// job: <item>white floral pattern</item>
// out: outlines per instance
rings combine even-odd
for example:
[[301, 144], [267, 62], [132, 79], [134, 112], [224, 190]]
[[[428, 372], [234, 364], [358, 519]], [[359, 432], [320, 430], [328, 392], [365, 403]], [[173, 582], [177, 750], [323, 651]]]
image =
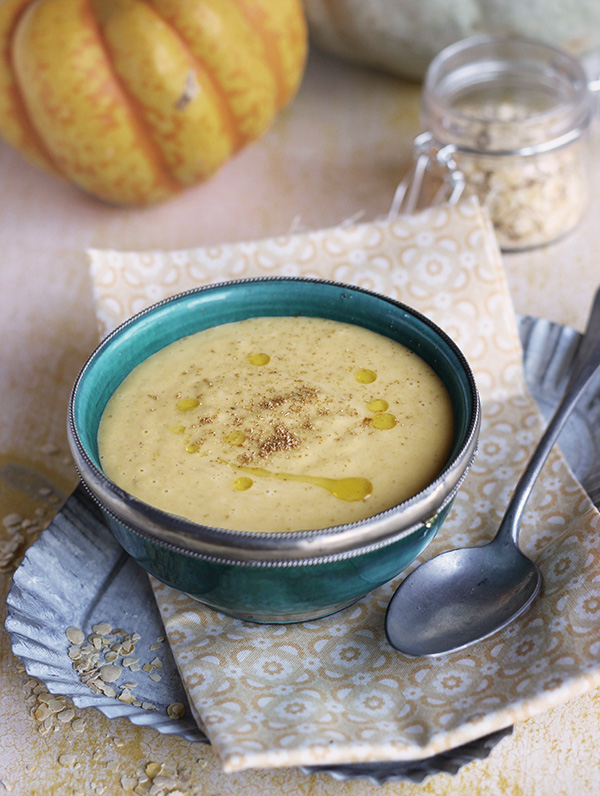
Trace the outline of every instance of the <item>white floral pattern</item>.
[[[523, 525], [522, 544], [544, 571], [544, 592], [529, 612], [501, 633], [462, 652], [430, 659], [407, 659], [388, 646], [384, 632], [385, 609], [399, 579], [381, 587], [355, 605], [327, 619], [290, 626], [261, 626], [226, 617], [153, 580], [154, 590], [176, 660], [198, 721], [203, 723], [226, 770], [426, 757], [526, 718], [600, 684], [600, 517], [555, 449], [530, 500]], [[493, 535], [515, 482], [542, 430], [540, 416], [524, 385], [518, 334], [498, 250], [490, 224], [474, 202], [438, 208], [410, 217], [251, 242], [176, 252], [89, 252], [101, 335], [155, 300], [201, 284], [250, 276], [283, 274], [333, 279], [380, 291], [415, 307], [440, 324], [462, 349], [472, 365], [482, 397], [483, 421], [479, 455], [443, 528], [422, 558], [454, 546], [482, 543]]]

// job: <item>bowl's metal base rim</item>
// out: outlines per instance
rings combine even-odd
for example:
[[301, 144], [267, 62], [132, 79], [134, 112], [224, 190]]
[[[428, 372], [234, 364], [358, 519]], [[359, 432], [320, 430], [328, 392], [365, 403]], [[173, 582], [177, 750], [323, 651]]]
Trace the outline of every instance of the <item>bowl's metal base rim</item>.
[[191, 593], [185, 592], [187, 596], [217, 612], [221, 613], [236, 619], [261, 624], [289, 624], [321, 619], [332, 615], [358, 602], [364, 595], [358, 597], [338, 604], [303, 613], [269, 614], [258, 614], [250, 612], [248, 613], [237, 611], [233, 611], [211, 603], [205, 599], [197, 597]]

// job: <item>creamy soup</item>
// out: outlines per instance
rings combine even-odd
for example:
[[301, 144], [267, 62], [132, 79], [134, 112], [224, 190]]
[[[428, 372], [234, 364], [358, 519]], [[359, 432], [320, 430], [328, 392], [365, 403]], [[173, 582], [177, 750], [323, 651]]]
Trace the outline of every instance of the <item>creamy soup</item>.
[[453, 433], [451, 400], [437, 375], [419, 356], [398, 343], [361, 327], [324, 319], [297, 317], [265, 317], [221, 325], [175, 341], [137, 366], [120, 385], [103, 412], [98, 439], [102, 466], [106, 475], [131, 494], [163, 510], [201, 523], [233, 530], [270, 532], [320, 528], [354, 521], [376, 514], [418, 493], [437, 475], [447, 460]]

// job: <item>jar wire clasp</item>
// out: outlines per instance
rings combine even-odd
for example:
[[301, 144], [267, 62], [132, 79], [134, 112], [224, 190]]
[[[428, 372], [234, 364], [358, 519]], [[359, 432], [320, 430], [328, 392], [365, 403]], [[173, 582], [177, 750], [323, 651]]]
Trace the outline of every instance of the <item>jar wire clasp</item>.
[[595, 78], [591, 79], [587, 84], [589, 93], [590, 93], [592, 100], [592, 115], [597, 116], [600, 112], [600, 73]]
[[414, 161], [397, 187], [392, 202], [388, 215], [388, 221], [400, 215], [412, 213], [421, 208], [435, 206], [441, 203], [456, 204], [464, 192], [466, 178], [458, 167], [453, 156], [456, 149], [453, 145], [443, 145], [433, 137], [430, 132], [425, 132], [415, 138], [413, 147]]

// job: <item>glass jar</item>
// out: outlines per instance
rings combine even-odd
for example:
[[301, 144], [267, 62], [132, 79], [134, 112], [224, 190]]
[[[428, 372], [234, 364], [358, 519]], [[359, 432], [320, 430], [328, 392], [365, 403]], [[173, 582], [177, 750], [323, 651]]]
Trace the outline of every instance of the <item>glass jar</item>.
[[586, 167], [587, 133], [593, 113], [594, 102], [583, 67], [578, 60], [558, 49], [540, 42], [518, 38], [501, 38], [485, 36], [464, 40], [445, 49], [431, 62], [425, 78], [422, 97], [422, 120], [427, 132], [416, 139], [417, 181], [422, 183], [423, 172], [433, 164], [443, 173], [455, 199], [460, 194], [474, 194], [489, 213], [502, 250], [515, 250], [538, 246], [556, 240], [573, 228], [580, 219], [586, 203], [587, 187]]

